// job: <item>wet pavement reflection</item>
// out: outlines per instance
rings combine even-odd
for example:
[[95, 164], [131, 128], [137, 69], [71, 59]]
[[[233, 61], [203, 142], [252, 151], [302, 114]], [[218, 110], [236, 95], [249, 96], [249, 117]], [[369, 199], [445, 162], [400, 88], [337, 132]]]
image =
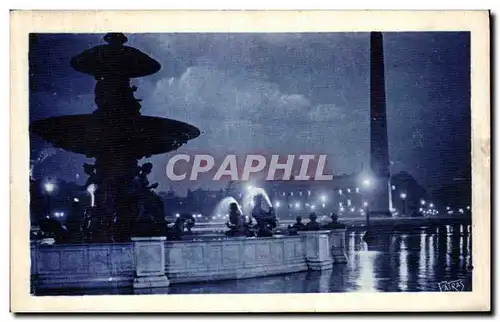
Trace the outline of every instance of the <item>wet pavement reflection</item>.
[[462, 280], [464, 291], [472, 291], [472, 262], [470, 225], [442, 226], [444, 227], [422, 228], [409, 232], [391, 232], [381, 233], [376, 240], [368, 245], [362, 240], [363, 232], [347, 232], [346, 238], [348, 263], [344, 265], [334, 265], [332, 270], [321, 272], [305, 272], [276, 276], [249, 279], [190, 284], [172, 285], [167, 292], [171, 294], [182, 294], [195, 293], [202, 294], [225, 293], [306, 293], [329, 292], [402, 292], [439, 291], [438, 282]]

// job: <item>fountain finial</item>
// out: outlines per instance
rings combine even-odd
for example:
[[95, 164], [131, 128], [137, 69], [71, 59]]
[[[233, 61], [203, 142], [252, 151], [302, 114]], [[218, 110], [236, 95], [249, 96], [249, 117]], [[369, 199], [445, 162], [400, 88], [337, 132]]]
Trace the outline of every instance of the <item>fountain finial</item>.
[[122, 33], [107, 33], [103, 38], [108, 44], [113, 45], [123, 46], [128, 40], [128, 38]]

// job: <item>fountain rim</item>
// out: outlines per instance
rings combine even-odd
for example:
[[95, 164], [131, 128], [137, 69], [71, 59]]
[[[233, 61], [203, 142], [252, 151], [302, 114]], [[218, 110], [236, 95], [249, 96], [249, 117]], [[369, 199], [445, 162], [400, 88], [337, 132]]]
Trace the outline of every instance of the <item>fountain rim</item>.
[[[138, 115], [131, 116], [127, 115], [109, 116], [104, 118], [98, 114], [80, 114], [78, 115], [66, 115], [53, 117], [30, 122], [29, 129], [30, 135], [36, 135], [55, 146], [64, 150], [85, 155], [89, 157], [94, 157], [98, 155], [101, 148], [84, 147], [84, 143], [81, 143], [84, 138], [93, 142], [101, 141], [105, 142], [104, 138], [109, 137], [109, 128], [114, 126], [121, 121], [136, 123], [130, 132], [126, 132], [122, 138], [130, 137], [132, 142], [136, 141], [144, 147], [144, 151], [139, 153], [142, 157], [146, 156], [166, 153], [177, 150], [180, 146], [201, 135], [201, 131], [193, 125], [177, 120], [152, 116]], [[71, 133], [71, 135], [61, 135], [61, 133]], [[176, 143], [169, 148], [167, 146], [171, 143]], [[168, 148], [162, 148], [163, 145]]]
[[[121, 115], [115, 116], [111, 116], [115, 120], [139, 120], [147, 122], [160, 122], [169, 123], [172, 125], [176, 125], [183, 126], [195, 133], [192, 138], [198, 137], [202, 132], [195, 126], [183, 121], [167, 118], [155, 116], [145, 115], [135, 115], [131, 116], [127, 115]], [[38, 135], [33, 127], [35, 127], [44, 123], [47, 123], [55, 121], [75, 121], [79, 119], [82, 120], [86, 119], [91, 120], [94, 118], [99, 119], [99, 121], [102, 121], [102, 116], [97, 114], [90, 113], [88, 114], [76, 114], [55, 116], [47, 118], [31, 121], [29, 127], [29, 131], [33, 133]]]

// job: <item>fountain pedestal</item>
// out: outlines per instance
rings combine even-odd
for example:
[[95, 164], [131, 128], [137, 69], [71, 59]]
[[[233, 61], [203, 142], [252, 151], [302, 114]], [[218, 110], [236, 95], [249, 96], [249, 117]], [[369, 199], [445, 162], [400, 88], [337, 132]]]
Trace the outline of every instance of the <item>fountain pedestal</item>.
[[299, 235], [305, 235], [306, 258], [307, 264], [310, 270], [324, 270], [331, 269], [334, 261], [332, 255], [330, 242], [329, 231], [298, 231]]
[[168, 287], [170, 283], [165, 273], [165, 253], [164, 242], [167, 237], [131, 237], [134, 244], [134, 249], [136, 265], [136, 277], [134, 278], [133, 285], [134, 289], [151, 288]]

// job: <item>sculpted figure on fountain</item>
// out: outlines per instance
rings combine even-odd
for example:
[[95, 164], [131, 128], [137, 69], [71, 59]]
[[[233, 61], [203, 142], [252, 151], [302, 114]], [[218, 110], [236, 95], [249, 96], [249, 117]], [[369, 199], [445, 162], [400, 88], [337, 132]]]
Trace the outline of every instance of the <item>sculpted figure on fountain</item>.
[[278, 222], [274, 208], [271, 205], [267, 211], [262, 208], [263, 196], [261, 195], [256, 195], [253, 200], [254, 204], [252, 211], [252, 217], [256, 220], [257, 236], [260, 237], [269, 237], [273, 236], [273, 231], [277, 226]]
[[138, 204], [137, 222], [139, 227], [141, 227], [137, 233], [142, 233], [146, 232], [161, 235], [165, 234], [166, 225], [163, 200], [152, 190], [158, 188], [158, 183], [149, 184], [148, 176], [152, 170], [153, 166], [149, 161], [138, 168], [137, 175], [134, 180], [134, 187], [135, 187]]
[[245, 224], [244, 216], [241, 213], [236, 203], [231, 203], [229, 209], [229, 222], [226, 223], [226, 225], [230, 230], [226, 232], [226, 236], [237, 237], [247, 236], [247, 231], [246, 233], [247, 228]]

